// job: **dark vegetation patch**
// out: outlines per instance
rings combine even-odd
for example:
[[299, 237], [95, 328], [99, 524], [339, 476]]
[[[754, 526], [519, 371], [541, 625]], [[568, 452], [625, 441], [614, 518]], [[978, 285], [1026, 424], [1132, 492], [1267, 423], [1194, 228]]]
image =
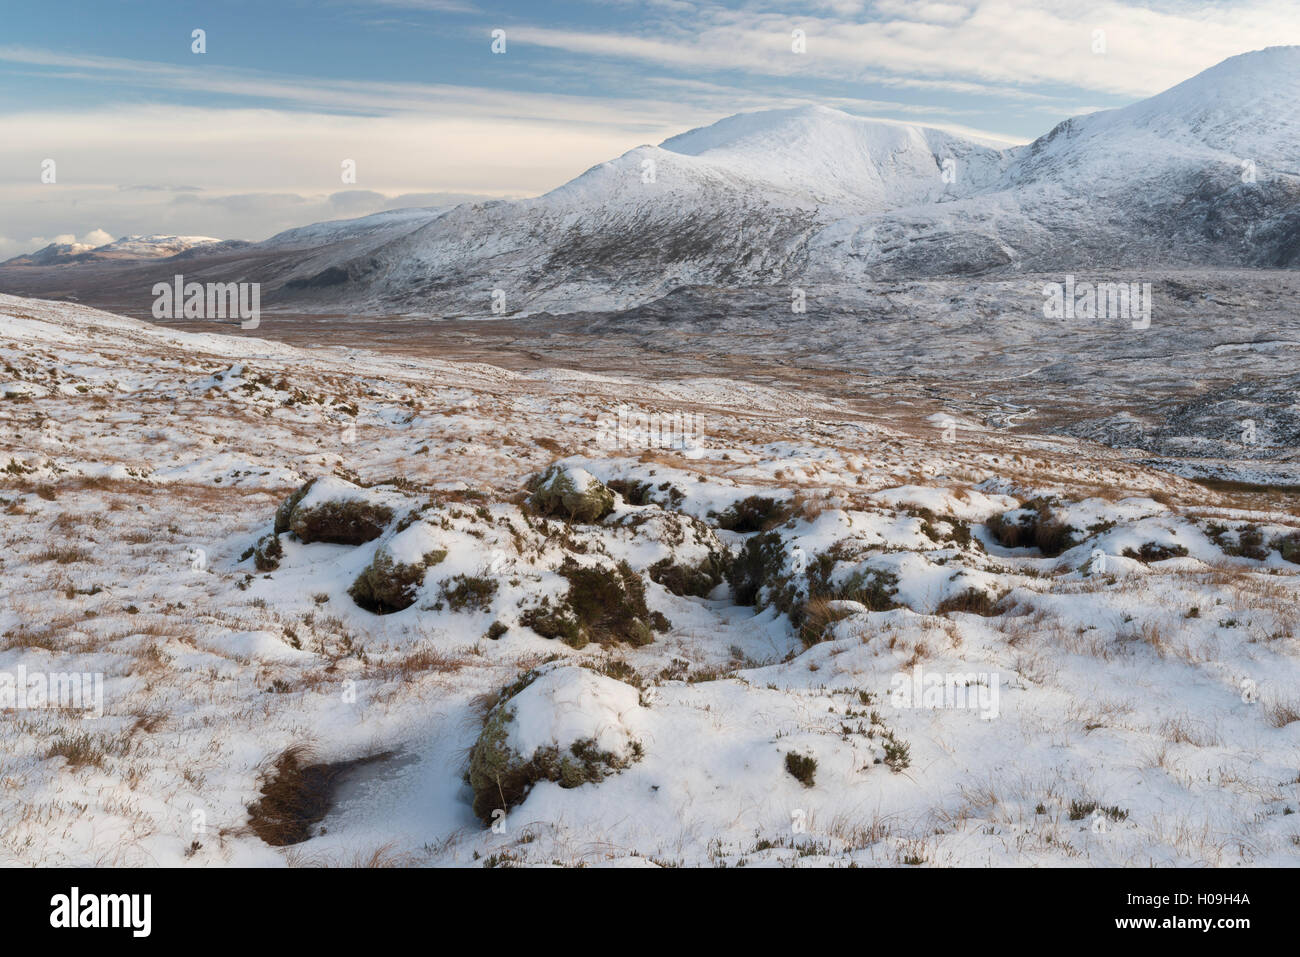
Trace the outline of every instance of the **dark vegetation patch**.
[[381, 535], [394, 516], [390, 507], [359, 500], [326, 501], [310, 508], [294, 508], [290, 524], [291, 531], [304, 543], [320, 542], [355, 546], [374, 540]]
[[1231, 530], [1228, 526], [1218, 523], [1210, 523], [1206, 528], [1207, 535], [1226, 555], [1264, 561], [1268, 557], [1269, 549], [1264, 543], [1264, 534], [1255, 524], [1249, 524], [1236, 529], [1235, 542], [1229, 541], [1227, 536]]
[[991, 618], [999, 613], [996, 599], [983, 589], [971, 587], [940, 602], [935, 611], [936, 616], [956, 612], [968, 613]]
[[735, 602], [740, 605], [749, 606], [755, 605], [764, 586], [780, 576], [785, 560], [785, 548], [780, 535], [772, 531], [748, 539], [726, 572], [727, 581], [732, 589]]
[[442, 584], [442, 596], [452, 611], [487, 611], [498, 589], [498, 581], [482, 576], [469, 576], [461, 574], [453, 577]]
[[638, 506], [657, 504], [670, 509], [678, 507], [685, 499], [684, 493], [669, 482], [663, 482], [656, 486], [649, 482], [624, 479], [612, 479], [607, 484], [608, 488], [620, 494], [628, 504]]
[[1125, 557], [1138, 560], [1146, 564], [1162, 561], [1177, 557], [1185, 557], [1188, 553], [1188, 549], [1181, 545], [1169, 545], [1152, 542], [1146, 542], [1138, 549], [1127, 548], [1121, 553]]
[[809, 563], [801, 582], [796, 574], [785, 572], [786, 548], [777, 532], [767, 532], [748, 539], [725, 572], [736, 604], [763, 607], [771, 605], [787, 616], [806, 644], [819, 642], [826, 626], [845, 615], [834, 613], [825, 603], [834, 600], [855, 601], [874, 612], [895, 608], [898, 578], [895, 573], [867, 568], [854, 570], [842, 583], [836, 584], [833, 579], [837, 559], [835, 548], [819, 555]]
[[707, 597], [726, 575], [729, 563], [728, 556], [712, 551], [705, 557], [695, 564], [677, 564], [670, 557], [650, 565], [647, 572], [651, 580], [661, 585], [676, 596]]
[[444, 560], [447, 554], [446, 550], [436, 550], [425, 554], [420, 562], [412, 564], [394, 562], [387, 550], [381, 547], [376, 552], [371, 564], [364, 569], [349, 589], [349, 594], [359, 607], [376, 614], [382, 615], [404, 610], [414, 603], [417, 591], [423, 581], [426, 570]]
[[1212, 490], [1221, 492], [1259, 494], [1278, 494], [1292, 496], [1300, 496], [1300, 485], [1270, 485], [1210, 477], [1191, 477], [1190, 481]]
[[[278, 569], [283, 555], [283, 548], [278, 534], [268, 534], [259, 540], [255, 546], [250, 550], [256, 569], [261, 572], [270, 572]], [[246, 553], [244, 557], [250, 557], [250, 553]]]
[[312, 478], [278, 505], [274, 520], [273, 535], [278, 535], [291, 531], [304, 543], [321, 542], [349, 545], [359, 545], [379, 537], [393, 518], [393, 511], [386, 506], [352, 499], [327, 501], [305, 509], [300, 507], [302, 501], [318, 480]]
[[1057, 518], [1053, 513], [1050, 503], [1042, 499], [1034, 499], [1024, 504], [1019, 511], [1024, 513], [1010, 519], [1011, 512], [993, 517], [987, 524], [990, 533], [999, 544], [1007, 548], [1037, 548], [1044, 557], [1056, 557], [1079, 543], [1076, 529]]
[[719, 528], [741, 533], [765, 532], [787, 521], [793, 512], [788, 502], [769, 497], [751, 496], [734, 503], [715, 517]]
[[785, 767], [788, 773], [795, 777], [805, 788], [810, 788], [814, 785], [817, 762], [815, 758], [790, 751], [785, 754]]
[[290, 531], [293, 512], [315, 483], [316, 479], [312, 478], [285, 499], [277, 509], [274, 521], [274, 534], [278, 535]]
[[1274, 539], [1272, 543], [1273, 547], [1277, 549], [1283, 559], [1291, 563], [1300, 564], [1300, 530]]
[[1129, 812], [1116, 806], [1101, 806], [1097, 801], [1086, 801], [1072, 800], [1068, 814], [1068, 819], [1072, 821], [1080, 820], [1091, 816], [1098, 811], [1112, 821], [1119, 822], [1127, 819]]
[[653, 631], [667, 631], [672, 625], [660, 612], [650, 612], [646, 604], [644, 582], [625, 560], [616, 566], [582, 566], [570, 560], [557, 571], [569, 581], [568, 591], [557, 608], [544, 598], [542, 605], [526, 610], [521, 616], [521, 622], [546, 638], [559, 638], [576, 649], [593, 642], [604, 645], [623, 642], [635, 645], [646, 645], [653, 641]]

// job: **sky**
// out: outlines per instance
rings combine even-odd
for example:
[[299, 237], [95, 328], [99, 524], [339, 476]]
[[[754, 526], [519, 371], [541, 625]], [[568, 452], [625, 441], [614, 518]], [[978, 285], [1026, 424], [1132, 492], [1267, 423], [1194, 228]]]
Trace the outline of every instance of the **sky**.
[[[35, 4], [4, 0], [0, 38], [0, 260], [57, 241], [103, 242], [127, 234], [157, 233], [260, 240], [289, 227], [406, 206], [444, 205], [476, 197], [537, 196], [617, 154], [738, 112], [815, 103], [870, 117], [935, 126], [1009, 145], [1028, 142], [1074, 114], [1121, 106], [1161, 91], [1234, 54], [1300, 41], [1300, 4], [1293, 0], [1206, 3], [1175, 0], [838, 0], [710, 2], [706, 0], [314, 0], [43, 0]], [[195, 30], [203, 30], [203, 52], [196, 52]]]

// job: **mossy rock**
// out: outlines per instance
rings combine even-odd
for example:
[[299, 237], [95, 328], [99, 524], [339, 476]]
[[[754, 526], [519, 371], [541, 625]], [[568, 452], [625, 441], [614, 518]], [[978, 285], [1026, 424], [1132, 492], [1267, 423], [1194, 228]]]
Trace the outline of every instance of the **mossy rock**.
[[597, 523], [612, 512], [615, 504], [615, 492], [582, 469], [553, 466], [528, 483], [532, 494], [529, 501], [532, 508], [542, 515], [562, 518], [579, 523]]
[[436, 550], [425, 554], [420, 562], [412, 564], [394, 562], [387, 549], [381, 548], [376, 551], [373, 561], [361, 573], [349, 589], [349, 594], [358, 606], [379, 615], [388, 614], [406, 609], [412, 605], [427, 569], [443, 561], [448, 553], [444, 550]]

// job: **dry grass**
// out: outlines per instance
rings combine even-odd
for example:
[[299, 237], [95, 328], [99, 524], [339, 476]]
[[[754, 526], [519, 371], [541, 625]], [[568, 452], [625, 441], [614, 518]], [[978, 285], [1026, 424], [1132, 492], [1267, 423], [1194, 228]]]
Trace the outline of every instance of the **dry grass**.
[[89, 563], [93, 557], [93, 553], [88, 549], [75, 545], [51, 545], [42, 549], [31, 556], [31, 562], [38, 563], [53, 562], [63, 565], [78, 563]]
[[107, 754], [104, 745], [89, 733], [62, 735], [50, 746], [45, 755], [46, 759], [62, 756], [73, 769], [87, 766], [101, 767]]
[[1276, 728], [1282, 728], [1300, 720], [1300, 700], [1293, 700], [1286, 701], [1275, 701], [1265, 706], [1265, 714], [1270, 724]]
[[[64, 628], [52, 622], [41, 624], [24, 624], [5, 632], [2, 636], [5, 650], [16, 649], [43, 649], [49, 651], [54, 651], [59, 648], [58, 639]], [[71, 622], [65, 622], [65, 626]]]

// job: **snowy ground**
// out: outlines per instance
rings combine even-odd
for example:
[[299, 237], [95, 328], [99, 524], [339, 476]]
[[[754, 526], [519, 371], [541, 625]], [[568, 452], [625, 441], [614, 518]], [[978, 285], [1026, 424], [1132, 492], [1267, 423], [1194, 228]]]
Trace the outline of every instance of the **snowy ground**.
[[[103, 716], [0, 698], [0, 863], [55, 865], [511, 864], [858, 865], [1280, 865], [1300, 860], [1300, 538], [1300, 520], [1271, 498], [1210, 490], [1081, 439], [1005, 433], [983, 424], [721, 379], [666, 381], [549, 370], [518, 373], [481, 365], [175, 332], [73, 306], [0, 296], [0, 470], [0, 697], [6, 675], [102, 674]], [[648, 615], [637, 640], [572, 646], [524, 624], [531, 611], [561, 607], [575, 569], [610, 570], [624, 560], [644, 589]], [[276, 847], [262, 840], [249, 812], [290, 747], [324, 763], [383, 755], [340, 774], [331, 808], [304, 842]], [[554, 751], [567, 771], [537, 783], [486, 827], [465, 775], [484, 762], [497, 728], [501, 754], [523, 761]], [[524, 484], [559, 461], [569, 477], [623, 489], [595, 521], [549, 519]], [[379, 615], [358, 606], [349, 589], [379, 557], [424, 568], [403, 610]], [[667, 449], [618, 430], [620, 409], [702, 424], [701, 441]], [[379, 519], [358, 545], [302, 540], [316, 508], [354, 509]], [[703, 597], [672, 594], [652, 565], [695, 566], [714, 554], [734, 572]], [[736, 526], [730, 506], [757, 497], [775, 502], [769, 521]], [[277, 507], [313, 477], [292, 524], [276, 535]], [[597, 772], [575, 780], [576, 745], [598, 751]], [[1003, 545], [1022, 518], [1044, 547]]]

